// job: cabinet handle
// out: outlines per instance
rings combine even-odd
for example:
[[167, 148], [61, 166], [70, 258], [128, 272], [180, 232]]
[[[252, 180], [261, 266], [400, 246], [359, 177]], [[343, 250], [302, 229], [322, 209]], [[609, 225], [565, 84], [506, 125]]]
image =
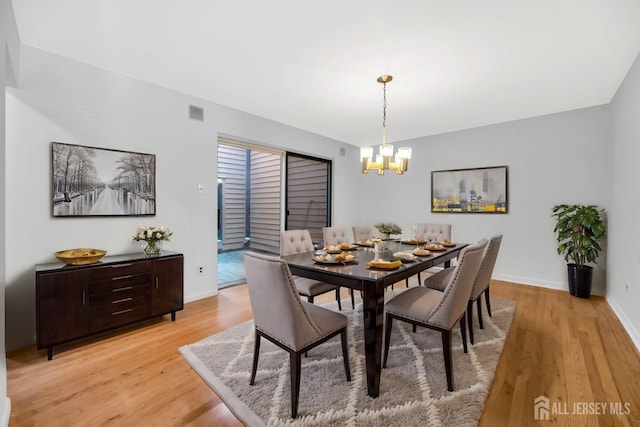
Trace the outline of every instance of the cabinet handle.
[[112, 313], [112, 317], [113, 316], [125, 313], [130, 312], [133, 310], [131, 309], [125, 309], [127, 310], [123, 310]]
[[134, 276], [132, 275], [123, 275], [125, 276], [120, 276], [114, 277], [110, 280], [114, 281], [119, 280], [132, 278]]
[[125, 287], [114, 289], [113, 288], [112, 292], [118, 292], [127, 290], [131, 290], [132, 288], [132, 286], [127, 286], [129, 287]]
[[86, 293], [84, 290], [82, 293], [82, 305], [85, 306], [86, 304]]
[[112, 301], [112, 304], [122, 303], [123, 302], [132, 301], [132, 298], [125, 298], [123, 299]]
[[156, 275], [155, 280], [155, 289], [158, 290], [159, 286], [159, 279]]
[[134, 265], [131, 263], [126, 263], [124, 264], [113, 265], [110, 267], [115, 268], [128, 267]]

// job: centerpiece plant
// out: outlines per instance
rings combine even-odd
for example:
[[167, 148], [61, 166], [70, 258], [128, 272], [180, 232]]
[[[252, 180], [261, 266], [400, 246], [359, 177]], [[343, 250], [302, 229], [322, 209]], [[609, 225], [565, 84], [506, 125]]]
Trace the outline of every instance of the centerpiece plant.
[[391, 234], [401, 234], [402, 230], [397, 224], [393, 223], [378, 223], [373, 226], [388, 239]]
[[586, 298], [590, 297], [592, 273], [593, 268], [586, 263], [595, 263], [602, 249], [600, 243], [606, 231], [604, 222], [601, 215], [605, 210], [599, 210], [593, 205], [576, 205], [563, 204], [552, 207], [552, 216], [556, 218], [556, 223], [554, 231], [557, 235], [557, 254], [564, 254], [565, 261], [572, 261], [568, 265], [569, 292], [575, 296]]
[[169, 241], [173, 233], [167, 227], [158, 227], [149, 226], [143, 227], [137, 229], [133, 237], [133, 241], [139, 241], [143, 242], [143, 250], [146, 256], [158, 256], [162, 248], [162, 242]]

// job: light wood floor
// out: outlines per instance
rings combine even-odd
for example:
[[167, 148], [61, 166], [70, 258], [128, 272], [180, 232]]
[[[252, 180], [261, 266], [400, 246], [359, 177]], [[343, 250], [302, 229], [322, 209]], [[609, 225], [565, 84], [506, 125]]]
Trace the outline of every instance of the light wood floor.
[[[236, 426], [241, 425], [212, 391], [177, 353], [178, 348], [252, 318], [245, 285], [223, 289], [217, 296], [187, 304], [174, 323], [167, 317], [82, 342], [56, 348], [53, 361], [47, 361], [45, 352], [31, 347], [7, 353], [8, 394], [12, 403], [10, 426], [143, 426]], [[611, 425], [640, 426], [640, 355], [605, 300], [596, 296], [586, 300], [575, 298], [564, 292], [494, 281], [491, 287], [492, 296], [517, 300], [518, 304], [480, 424], [484, 426], [571, 425], [607, 426]], [[630, 405], [630, 414], [623, 416], [611, 415], [609, 409], [599, 416], [551, 414], [551, 421], [533, 422], [534, 399], [543, 394], [562, 412], [573, 412], [576, 403], [612, 402]], [[332, 297], [328, 295], [317, 302], [328, 302]]]

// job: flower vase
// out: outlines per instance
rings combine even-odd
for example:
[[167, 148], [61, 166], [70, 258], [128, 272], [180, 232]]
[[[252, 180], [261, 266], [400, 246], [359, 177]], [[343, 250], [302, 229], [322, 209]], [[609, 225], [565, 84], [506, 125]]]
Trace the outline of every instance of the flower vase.
[[159, 256], [162, 248], [162, 240], [150, 240], [142, 242], [143, 250], [146, 257], [155, 257]]

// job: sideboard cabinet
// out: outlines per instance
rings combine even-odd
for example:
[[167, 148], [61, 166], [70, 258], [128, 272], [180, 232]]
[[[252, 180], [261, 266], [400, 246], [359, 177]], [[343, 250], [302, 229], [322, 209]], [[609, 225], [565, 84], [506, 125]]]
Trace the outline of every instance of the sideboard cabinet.
[[183, 255], [175, 252], [163, 251], [159, 257], [146, 258], [141, 254], [130, 254], [104, 257], [99, 263], [81, 266], [69, 266], [62, 263], [40, 264], [36, 266], [36, 336], [38, 349], [47, 349], [48, 360], [52, 359], [54, 346], [166, 314], [171, 314], [171, 320], [176, 321], [176, 311], [183, 310]]

